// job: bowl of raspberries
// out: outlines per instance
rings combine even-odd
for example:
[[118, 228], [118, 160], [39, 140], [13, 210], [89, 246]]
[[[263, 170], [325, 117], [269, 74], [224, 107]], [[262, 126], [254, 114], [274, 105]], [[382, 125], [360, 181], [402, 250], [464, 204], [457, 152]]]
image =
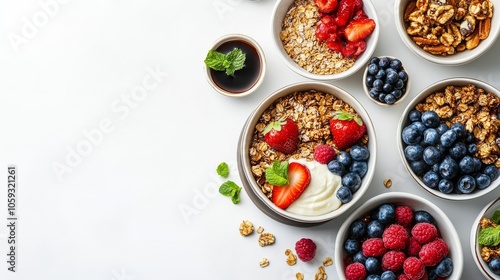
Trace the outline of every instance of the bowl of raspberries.
[[365, 92], [372, 101], [380, 105], [394, 105], [399, 103], [404, 100], [410, 89], [410, 81], [407, 70], [400, 59], [388, 56], [381, 56], [377, 57], [372, 57], [364, 71], [363, 80], [363, 87]]
[[459, 237], [452, 223], [443, 211], [431, 202], [423, 198], [412, 194], [399, 192], [391, 192], [378, 195], [368, 200], [355, 210], [345, 221], [338, 232], [335, 245], [335, 263], [339, 278], [348, 280], [369, 279], [460, 279], [463, 271], [463, 253]]
[[444, 79], [435, 83], [422, 90], [407, 106], [400, 120], [397, 132], [399, 151], [404, 164], [410, 174], [420, 186], [430, 193], [441, 198], [453, 200], [466, 200], [476, 198], [489, 193], [498, 187], [500, 171], [500, 92], [494, 87], [484, 82], [474, 79], [462, 77]]

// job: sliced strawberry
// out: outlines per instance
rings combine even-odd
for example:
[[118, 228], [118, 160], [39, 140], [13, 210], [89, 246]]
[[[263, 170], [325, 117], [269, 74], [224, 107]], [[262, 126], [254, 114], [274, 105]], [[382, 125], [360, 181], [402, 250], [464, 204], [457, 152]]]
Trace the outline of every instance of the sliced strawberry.
[[321, 22], [322, 23], [329, 26], [336, 26], [334, 21], [334, 17], [329, 14], [326, 14], [322, 16], [320, 20]]
[[357, 142], [363, 137], [366, 132], [366, 126], [362, 120], [358, 115], [354, 115], [343, 111], [337, 111], [334, 115], [330, 122], [330, 130], [332, 134], [334, 145], [340, 150], [344, 150], [350, 147]]
[[352, 20], [348, 25], [347, 25], [344, 31], [345, 38], [349, 41], [353, 42], [361, 40], [365, 38], [372, 33], [375, 28], [376, 24], [374, 20], [369, 18], [365, 19]]
[[332, 50], [336, 52], [342, 53], [342, 51], [344, 48], [344, 44], [340, 41], [327, 41], [326, 44], [327, 47]]
[[364, 40], [361, 40], [353, 42], [348, 41], [346, 44], [346, 48], [349, 47], [349, 48], [354, 50], [354, 54], [353, 52], [352, 56], [358, 56], [362, 54], [366, 49], [366, 43]]
[[316, 38], [320, 41], [332, 40], [336, 40], [337, 36], [337, 27], [334, 25], [328, 25], [321, 22], [318, 26], [315, 34]]
[[362, 10], [363, 6], [363, 0], [354, 0], [354, 13], [355, 13], [360, 10]]
[[263, 131], [264, 137], [265, 142], [272, 148], [280, 152], [287, 154], [293, 153], [296, 149], [298, 144], [299, 138], [299, 133], [297, 124], [290, 118], [284, 118], [284, 117], [276, 121], [270, 123]]
[[353, 56], [356, 52], [357, 51], [357, 47], [349, 42], [347, 42], [344, 46], [344, 47], [341, 51], [342, 54], [344, 58], [348, 58]]
[[338, 0], [314, 0], [314, 1], [320, 12], [327, 13], [334, 11], [337, 6], [338, 2]]
[[344, 26], [348, 23], [352, 16], [354, 12], [355, 5], [354, 0], [340, 0], [337, 11], [335, 19], [335, 24], [338, 26]]
[[353, 16], [352, 19], [353, 20], [363, 19], [367, 19], [368, 17], [368, 15], [361, 9], [357, 11], [356, 11]]
[[283, 186], [273, 186], [272, 196], [272, 200], [275, 205], [281, 209], [285, 209], [299, 197], [303, 192], [309, 184], [311, 177], [309, 169], [305, 165], [295, 162], [290, 162], [288, 169], [288, 184]]

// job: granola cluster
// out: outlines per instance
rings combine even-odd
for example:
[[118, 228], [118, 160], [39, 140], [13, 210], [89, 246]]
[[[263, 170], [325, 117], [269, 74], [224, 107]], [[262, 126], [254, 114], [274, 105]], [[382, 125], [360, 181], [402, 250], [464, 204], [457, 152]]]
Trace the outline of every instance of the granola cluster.
[[[330, 94], [316, 91], [308, 91], [304, 92], [295, 92], [276, 100], [264, 111], [256, 125], [253, 134], [252, 144], [249, 150], [251, 169], [256, 182], [261, 186], [261, 190], [270, 198], [272, 193], [272, 185], [268, 184], [265, 179], [265, 169], [270, 166], [274, 160], [285, 161], [291, 158], [297, 159], [302, 158], [313, 160], [313, 156], [314, 148], [320, 144], [326, 144], [333, 146], [329, 125], [329, 121], [332, 117], [335, 111], [342, 110], [349, 113], [355, 113], [354, 109], [347, 103]], [[264, 140], [263, 132], [266, 126], [272, 121], [279, 119], [284, 116], [291, 117], [297, 124], [300, 133], [299, 138], [299, 144], [295, 153], [288, 155], [282, 153], [271, 149]], [[362, 144], [366, 144], [369, 136], [365, 135], [361, 141]]]
[[416, 105], [416, 109], [421, 112], [426, 111], [435, 111], [441, 119], [444, 119], [449, 126], [454, 123], [460, 122], [465, 126], [466, 130], [475, 136], [478, 149], [476, 156], [485, 164], [493, 164], [500, 169], [500, 121], [497, 116], [500, 112], [500, 98], [493, 94], [471, 84], [466, 86], [456, 86], [450, 85], [445, 87], [443, 91], [439, 91], [430, 95], [422, 102]]
[[414, 0], [409, 2], [405, 10], [404, 16], [404, 20], [407, 25], [406, 31], [415, 43], [431, 54], [447, 56], [466, 50], [470, 50], [476, 48], [482, 40], [486, 39], [489, 35], [491, 27], [491, 19], [493, 15], [493, 2], [490, 0]]
[[[500, 245], [496, 246], [483, 246], [481, 250], [481, 258], [486, 262], [490, 262], [491, 259], [500, 257]], [[480, 225], [481, 229], [487, 228], [490, 227], [495, 227], [497, 226], [494, 222], [487, 218], [483, 217], [480, 221]]]
[[283, 21], [280, 36], [284, 49], [293, 61], [310, 73], [322, 75], [329, 75], [344, 72], [353, 66], [355, 62], [355, 58], [345, 58], [340, 54], [329, 49], [324, 42], [319, 42], [316, 38], [315, 33], [316, 27], [319, 23], [319, 11], [313, 0], [296, 0], [291, 6]]

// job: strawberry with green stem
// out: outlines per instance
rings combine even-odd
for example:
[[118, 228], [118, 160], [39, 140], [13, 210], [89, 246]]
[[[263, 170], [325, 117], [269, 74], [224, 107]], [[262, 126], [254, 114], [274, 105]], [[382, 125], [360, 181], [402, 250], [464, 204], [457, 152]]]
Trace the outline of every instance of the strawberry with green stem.
[[362, 119], [357, 115], [351, 114], [347, 112], [343, 111], [336, 111], [334, 115], [330, 121], [330, 130], [332, 134], [334, 145], [340, 150], [344, 150], [350, 147], [357, 142], [363, 137], [366, 132], [366, 126]]
[[263, 132], [265, 142], [272, 148], [278, 151], [286, 154], [290, 154], [294, 152], [297, 148], [299, 140], [299, 132], [297, 124], [290, 118], [286, 118], [284, 115], [282, 118], [267, 125]]

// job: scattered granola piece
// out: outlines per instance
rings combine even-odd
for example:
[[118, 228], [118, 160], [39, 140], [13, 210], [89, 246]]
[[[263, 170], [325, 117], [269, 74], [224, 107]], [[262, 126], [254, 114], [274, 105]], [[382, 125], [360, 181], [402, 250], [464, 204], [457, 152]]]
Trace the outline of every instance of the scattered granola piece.
[[274, 235], [270, 233], [265, 232], [261, 234], [260, 233], [258, 240], [259, 245], [262, 247], [269, 245], [270, 245], [274, 244], [275, 240], [275, 236]]
[[299, 280], [304, 280], [304, 276], [301, 272], [297, 272], [296, 275], [296, 279]]
[[269, 264], [269, 260], [266, 258], [262, 258], [262, 259], [259, 264], [261, 265], [259, 266], [263, 268], [268, 266]]
[[241, 224], [240, 223], [239, 231], [242, 236], [247, 236], [254, 232], [254, 228], [252, 222], [251, 222], [247, 220], [243, 220]]
[[319, 266], [318, 269], [317, 274], [316, 272], [315, 277], [314, 279], [317, 280], [325, 280], [327, 279], [327, 275], [323, 266]]
[[287, 255], [287, 259], [286, 261], [288, 265], [292, 266], [296, 264], [297, 262], [297, 256], [289, 249], [288, 248], [285, 252], [286, 257]]
[[323, 266], [326, 266], [324, 267], [328, 266], [333, 265], [333, 261], [331, 257], [326, 257], [323, 262]]
[[260, 234], [262, 234], [264, 232], [264, 228], [261, 226], [260, 225], [257, 229], [257, 233]]
[[390, 188], [392, 185], [392, 180], [390, 179], [385, 179], [383, 182], [383, 183], [386, 188]]

